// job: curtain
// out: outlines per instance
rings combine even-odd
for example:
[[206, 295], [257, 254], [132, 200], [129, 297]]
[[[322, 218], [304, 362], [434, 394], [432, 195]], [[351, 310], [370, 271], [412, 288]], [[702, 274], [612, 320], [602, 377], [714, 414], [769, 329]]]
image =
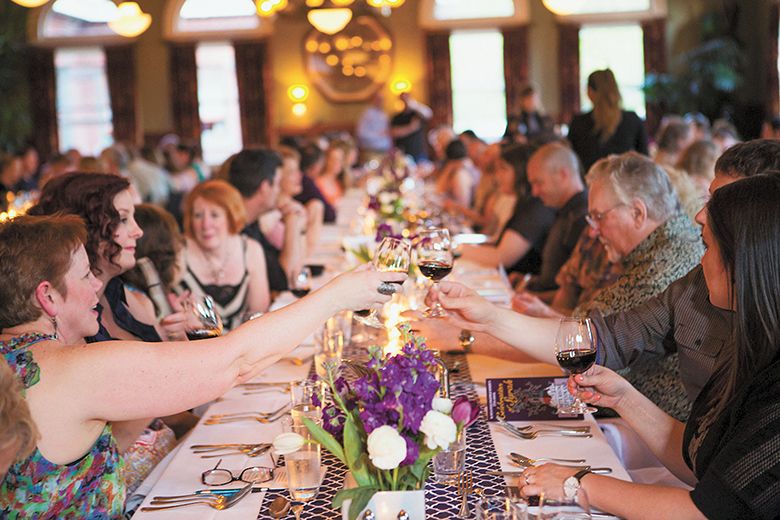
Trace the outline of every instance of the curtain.
[[431, 128], [440, 125], [452, 125], [453, 117], [449, 38], [449, 32], [432, 32], [426, 34], [427, 62], [427, 71], [429, 102], [433, 112], [433, 118], [429, 124]]
[[[667, 71], [666, 38], [666, 23], [665, 19], [644, 20], [641, 24], [643, 35], [644, 57], [644, 66], [646, 75], [654, 73], [663, 73]], [[649, 134], [654, 135], [663, 116], [662, 107], [657, 104], [646, 103], [646, 126]]]
[[54, 49], [29, 47], [28, 69], [31, 98], [31, 106], [33, 129], [33, 138], [35, 147], [43, 158], [50, 157], [59, 151], [56, 99], [56, 75], [54, 61]]
[[558, 23], [559, 41], [558, 49], [559, 57], [559, 72], [560, 106], [558, 118], [560, 123], [568, 123], [580, 109], [579, 60], [579, 25]]
[[264, 41], [234, 42], [236, 72], [238, 87], [243, 147], [248, 147], [264, 145], [269, 146], [271, 139], [270, 130], [271, 126], [270, 119], [268, 87], [270, 83], [268, 79], [270, 72], [267, 43]]
[[200, 144], [201, 126], [198, 108], [197, 79], [197, 69], [195, 57], [195, 44], [171, 44], [170, 51], [171, 102], [173, 112], [174, 130], [182, 139]]
[[528, 48], [528, 26], [520, 26], [502, 30], [504, 51], [504, 71], [507, 115], [520, 113], [520, 91], [528, 82], [529, 69]]
[[137, 104], [137, 90], [135, 70], [135, 53], [133, 45], [107, 46], [105, 50], [106, 62], [106, 69], [112, 114], [113, 134], [114, 140], [128, 142], [132, 144], [138, 144], [139, 131]]
[[778, 77], [778, 25], [780, 21], [780, 5], [776, 2], [771, 5], [770, 13], [768, 47], [766, 68], [767, 72], [767, 97], [766, 115], [771, 118], [780, 115], [780, 81]]

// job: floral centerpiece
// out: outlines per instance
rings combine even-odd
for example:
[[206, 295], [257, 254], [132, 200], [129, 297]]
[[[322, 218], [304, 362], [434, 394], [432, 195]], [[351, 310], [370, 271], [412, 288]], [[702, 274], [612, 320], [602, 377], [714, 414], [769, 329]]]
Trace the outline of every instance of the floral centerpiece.
[[332, 505], [338, 509], [346, 499], [350, 499], [349, 518], [354, 520], [377, 491], [406, 491], [422, 489], [429, 473], [429, 462], [434, 455], [454, 441], [459, 430], [466, 427], [476, 418], [479, 409], [464, 398], [455, 401], [438, 397], [439, 384], [433, 352], [427, 349], [424, 340], [411, 334], [409, 325], [402, 327], [404, 346], [400, 354], [383, 359], [380, 347], [369, 348], [370, 358], [360, 377], [350, 385], [340, 373], [338, 364], [326, 365], [326, 381], [331, 391], [333, 403], [323, 408], [323, 427], [307, 419], [303, 420], [314, 438], [349, 468], [357, 487], [338, 491]]

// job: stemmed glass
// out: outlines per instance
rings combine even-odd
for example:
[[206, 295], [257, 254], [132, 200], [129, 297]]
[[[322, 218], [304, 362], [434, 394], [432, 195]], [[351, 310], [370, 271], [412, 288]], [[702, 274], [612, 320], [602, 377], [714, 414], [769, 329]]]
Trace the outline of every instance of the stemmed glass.
[[[432, 228], [424, 230], [419, 233], [417, 249], [417, 264], [422, 274], [427, 278], [433, 281], [434, 286], [452, 271], [454, 259], [452, 249], [452, 241], [448, 230], [443, 228]], [[426, 317], [435, 318], [447, 316], [446, 312], [437, 300], [432, 306], [424, 311]]]
[[[594, 363], [596, 359], [596, 348], [593, 338], [591, 319], [579, 317], [566, 317], [561, 319], [554, 346], [556, 358], [561, 368], [571, 375], [580, 374], [588, 370]], [[577, 414], [594, 413], [596, 409], [588, 406], [576, 397], [574, 403], [568, 407], [558, 406], [558, 414]]]
[[311, 269], [304, 265], [292, 278], [290, 285], [290, 289], [293, 295], [298, 298], [306, 296], [311, 291], [311, 280], [312, 276]]
[[537, 517], [540, 520], [591, 520], [590, 506], [587, 494], [583, 488], [579, 488], [575, 496], [569, 497], [552, 498], [543, 493], [540, 497], [539, 504], [539, 513]]
[[186, 316], [186, 335], [191, 340], [203, 339], [220, 336], [223, 329], [223, 324], [220, 315], [215, 306], [213, 299], [207, 295], [199, 296], [191, 294], [181, 302], [183, 306]]
[[[373, 260], [373, 264], [377, 271], [384, 272], [400, 272], [405, 273], [409, 271], [411, 252], [411, 245], [407, 240], [390, 237], [385, 237], [376, 249]], [[355, 319], [368, 326], [376, 328], [383, 328], [384, 326], [377, 317], [375, 309], [364, 309], [366, 310], [355, 311]], [[401, 282], [387, 282], [397, 284], [400, 288]]]

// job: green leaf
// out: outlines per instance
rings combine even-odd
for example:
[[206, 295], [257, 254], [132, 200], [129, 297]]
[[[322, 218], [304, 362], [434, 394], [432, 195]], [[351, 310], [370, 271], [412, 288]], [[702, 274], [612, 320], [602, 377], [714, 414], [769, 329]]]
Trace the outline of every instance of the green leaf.
[[326, 448], [331, 453], [340, 460], [343, 464], [347, 465], [347, 463], [343, 448], [333, 436], [333, 435], [328, 432], [308, 418], [304, 417], [303, 420], [304, 424], [308, 429], [316, 441]]
[[371, 481], [368, 466], [361, 460], [361, 456], [365, 456], [365, 446], [361, 437], [357, 426], [352, 418], [347, 417], [344, 426], [343, 434], [344, 436], [344, 452], [347, 466], [349, 467], [355, 480], [359, 486], [371, 485]]
[[372, 496], [377, 491], [376, 487], [370, 486], [355, 487], [357, 488], [343, 489], [337, 492], [332, 501], [332, 507], [338, 509], [342, 507], [344, 501], [348, 499], [352, 501], [350, 505], [349, 514], [350, 520], [355, 520], [362, 509], [365, 508]]
[[431, 450], [427, 448], [423, 448], [420, 452], [417, 460], [411, 467], [411, 472], [419, 483], [425, 481], [425, 472], [429, 462], [437, 452], [436, 450]]

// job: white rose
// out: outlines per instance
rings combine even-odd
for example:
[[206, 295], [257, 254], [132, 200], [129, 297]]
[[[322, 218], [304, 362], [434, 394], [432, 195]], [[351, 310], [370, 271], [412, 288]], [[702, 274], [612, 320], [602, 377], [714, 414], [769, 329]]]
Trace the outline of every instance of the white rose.
[[457, 430], [455, 422], [447, 415], [435, 410], [431, 410], [426, 413], [421, 423], [420, 429], [425, 435], [425, 443], [429, 449], [446, 448], [455, 441]]
[[385, 425], [373, 430], [369, 435], [367, 439], [368, 456], [376, 468], [386, 470], [397, 468], [406, 457], [406, 452], [407, 448], [405, 439], [395, 429], [390, 426]]
[[453, 403], [452, 399], [439, 397], [438, 396], [433, 398], [432, 403], [432, 409], [441, 413], [449, 415], [451, 412], [453, 407]]

